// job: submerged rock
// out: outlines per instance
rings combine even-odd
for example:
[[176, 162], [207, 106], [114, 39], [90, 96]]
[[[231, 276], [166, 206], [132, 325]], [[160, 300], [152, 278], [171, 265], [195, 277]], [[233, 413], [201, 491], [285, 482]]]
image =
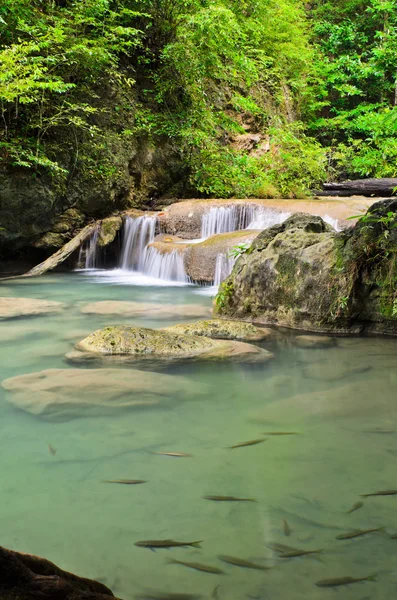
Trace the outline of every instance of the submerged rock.
[[46, 559], [33, 555], [17, 552], [0, 547], [0, 600], [105, 600], [114, 597], [112, 591], [103, 584], [96, 581], [80, 577], [71, 573], [64, 571]]
[[63, 303], [54, 301], [40, 299], [17, 297], [0, 297], [0, 319], [10, 319], [22, 317], [37, 316], [37, 315], [57, 313], [61, 312], [65, 306]]
[[193, 386], [187, 378], [144, 371], [121, 369], [52, 369], [18, 376], [2, 381], [2, 387], [9, 393], [6, 400], [22, 410], [49, 420], [62, 421], [85, 416], [109, 415], [126, 410], [169, 404], [170, 398], [183, 399], [202, 394], [205, 387]]
[[259, 341], [270, 338], [273, 332], [269, 329], [261, 328], [257, 327], [250, 323], [235, 321], [230, 321], [218, 319], [213, 319], [187, 324], [178, 324], [164, 329], [172, 333], [193, 335], [200, 336], [205, 336], [214, 339], [223, 339], [249, 341]]
[[395, 288], [397, 273], [394, 250], [397, 245], [397, 232], [392, 221], [397, 215], [397, 198], [373, 204], [369, 224], [364, 221], [359, 222], [351, 229], [337, 233], [319, 217], [303, 214], [295, 214], [279, 225], [274, 226], [260, 233], [251, 246], [250, 251], [238, 258], [231, 275], [220, 287], [215, 313], [221, 317], [253, 321], [265, 324], [275, 324], [308, 331], [350, 333], [363, 331], [397, 335], [397, 302]]
[[334, 338], [327, 336], [302, 335], [301, 335], [300, 336], [296, 336], [293, 340], [296, 346], [303, 348], [311, 348], [313, 349], [324, 348], [336, 345], [336, 342]]
[[225, 340], [216, 340], [201, 336], [176, 334], [163, 330], [155, 330], [141, 327], [123, 326], [113, 326], [98, 330], [94, 332], [75, 346], [76, 351], [67, 354], [66, 358], [72, 362], [92, 362], [100, 360], [107, 360], [126, 361], [135, 363], [149, 360], [159, 362], [192, 359], [214, 359], [218, 360], [227, 359], [234, 359], [251, 362], [264, 362], [273, 357], [271, 353], [259, 347], [241, 342]]
[[126, 317], [141, 317], [166, 319], [183, 317], [190, 318], [201, 318], [210, 316], [211, 312], [211, 308], [203, 305], [188, 304], [182, 305], [164, 305], [160, 304], [129, 301], [101, 301], [88, 304], [82, 307], [81, 312], [85, 314], [114, 315]]

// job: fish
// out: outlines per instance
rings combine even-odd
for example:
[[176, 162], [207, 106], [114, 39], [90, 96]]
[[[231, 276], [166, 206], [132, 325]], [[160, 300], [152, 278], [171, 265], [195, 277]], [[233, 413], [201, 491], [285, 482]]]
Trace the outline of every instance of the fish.
[[189, 457], [193, 456], [191, 454], [174, 452], [152, 452], [152, 454], [162, 455], [166, 456], [175, 457]]
[[56, 450], [51, 444], [48, 444], [48, 451], [51, 456], [55, 456], [57, 451]]
[[284, 518], [283, 523], [283, 529], [285, 536], [290, 536], [292, 532], [292, 530], [289, 526], [287, 521]]
[[217, 567], [213, 567], [213, 566], [195, 562], [187, 562], [174, 559], [169, 559], [168, 564], [176, 564], [188, 567], [199, 571], [208, 573], [213, 574], [224, 574], [224, 571], [223, 571]]
[[364, 530], [355, 530], [342, 534], [337, 535], [335, 539], [342, 540], [350, 539], [365, 535], [370, 533], [382, 531], [384, 530], [384, 526], [379, 528], [375, 528]]
[[201, 548], [200, 544], [204, 541], [203, 540], [190, 542], [181, 542], [175, 541], [171, 539], [164, 540], [142, 540], [135, 543], [135, 546], [149, 548], [163, 548], [180, 547], [184, 547], [188, 546], [196, 548]]
[[257, 439], [251, 440], [234, 445], [230, 447], [227, 448], [231, 449], [234, 449], [242, 447], [255, 445], [263, 442], [267, 440], [263, 438], [259, 438], [261, 439]]
[[223, 501], [242, 502], [257, 502], [257, 500], [248, 498], [243, 498], [231, 496], [204, 496], [203, 499], [205, 499], [213, 501]]
[[225, 555], [219, 555], [218, 557], [219, 559], [232, 565], [251, 569], [262, 570], [264, 571], [270, 569], [270, 567], [263, 566], [246, 560], [231, 556]]
[[350, 577], [350, 576], [335, 578], [326, 579], [318, 581], [315, 585], [319, 587], [333, 587], [352, 584], [357, 582], [370, 581], [375, 582], [376, 580], [377, 574], [373, 574], [365, 577], [357, 578]]
[[324, 551], [322, 549], [310, 550], [300, 550], [296, 549], [298, 550], [294, 550], [281, 553], [279, 555], [280, 558], [291, 558], [298, 557], [315, 554], [318, 554]]
[[211, 598], [214, 600], [219, 600], [219, 591], [220, 585], [216, 585], [212, 593]]
[[136, 600], [198, 600], [201, 596], [193, 594], [176, 593], [158, 592], [146, 592], [138, 596], [135, 596]]
[[379, 491], [367, 494], [362, 494], [361, 497], [381, 496], [397, 495], [397, 490], [383, 490]]
[[364, 503], [365, 502], [359, 501], [354, 504], [353, 505], [347, 512], [347, 514], [351, 513], [363, 507]]
[[276, 432], [272, 432], [266, 431], [268, 432], [263, 432], [263, 435], [272, 435], [276, 436], [291, 435], [297, 435], [300, 433], [296, 432], [282, 432], [278, 431]]
[[122, 479], [118, 480], [104, 480], [103, 483], [120, 484], [129, 485], [133, 485], [142, 484], [148, 482], [145, 480], [137, 480]]
[[304, 550], [286, 545], [277, 543], [272, 543], [268, 545], [271, 549], [279, 553], [279, 555], [285, 558], [291, 558], [300, 556], [309, 555], [314, 560], [322, 562], [321, 558], [316, 555], [321, 552], [321, 550], [315, 551], [310, 551]]

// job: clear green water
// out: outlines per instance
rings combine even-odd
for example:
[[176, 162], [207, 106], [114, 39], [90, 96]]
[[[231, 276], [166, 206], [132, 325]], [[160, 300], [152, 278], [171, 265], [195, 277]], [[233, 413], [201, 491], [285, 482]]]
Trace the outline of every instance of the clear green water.
[[[45, 421], [16, 409], [6, 401], [6, 393], [0, 387], [1, 545], [44, 556], [68, 570], [103, 581], [120, 597], [129, 600], [149, 590], [198, 594], [223, 600], [262, 599], [283, 600], [333, 598], [335, 590], [315, 587], [317, 580], [347, 575], [358, 577], [378, 572], [378, 583], [360, 583], [339, 589], [342, 598], [362, 600], [393, 598], [397, 587], [397, 541], [376, 533], [349, 541], [336, 541], [335, 536], [351, 529], [385, 527], [389, 534], [397, 533], [397, 497], [367, 498], [364, 507], [349, 515], [345, 512], [366, 492], [397, 488], [397, 341], [384, 339], [338, 339], [332, 348], [300, 349], [291, 333], [279, 333], [273, 343], [264, 345], [275, 353], [275, 359], [261, 367], [228, 364], [184, 365], [171, 371], [189, 378], [193, 390], [205, 384], [209, 393], [160, 407], [103, 417], [80, 418], [58, 423]], [[161, 302], [165, 304], [210, 303], [211, 298], [198, 295], [194, 288], [120, 286], [75, 274], [46, 276], [38, 280], [7, 282], [0, 287], [0, 294], [61, 300], [69, 305], [63, 314], [5, 321], [0, 324], [1, 379], [50, 368], [71, 368], [62, 358], [83, 335], [105, 324], [132, 320], [82, 315], [79, 309], [88, 302], [113, 299]], [[203, 540], [201, 550], [190, 548], [152, 551], [133, 545], [139, 539]], [[323, 548], [322, 563], [309, 557], [281, 559], [268, 546], [274, 542], [307, 549]], [[217, 560], [220, 553], [256, 561], [273, 568], [264, 572], [233, 567]], [[205, 563], [224, 569], [225, 575], [206, 574], [167, 562], [170, 558]], [[226, 446], [259, 437], [268, 430], [300, 432], [293, 436], [269, 436], [265, 443], [229, 451]], [[230, 495], [255, 498], [257, 503], [214, 503], [201, 498], [206, 495]], [[148, 483], [138, 486], [104, 485], [102, 479], [148, 479]], [[193, 454], [191, 458], [177, 459], [156, 455], [151, 451], [176, 451]], [[133, 323], [158, 327], [173, 321], [140, 320]], [[293, 532], [287, 538], [282, 530], [285, 518]], [[58, 450], [55, 456], [48, 454], [48, 443]]]

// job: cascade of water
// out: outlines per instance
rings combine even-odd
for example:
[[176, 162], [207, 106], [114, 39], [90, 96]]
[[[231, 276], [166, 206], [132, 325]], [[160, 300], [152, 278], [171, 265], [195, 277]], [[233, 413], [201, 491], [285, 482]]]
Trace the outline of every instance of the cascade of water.
[[231, 274], [234, 265], [236, 261], [236, 258], [231, 256], [227, 253], [221, 253], [217, 255], [216, 261], [214, 281], [214, 285], [218, 286]]
[[99, 256], [97, 243], [100, 229], [98, 225], [92, 235], [86, 243], [80, 246], [78, 261], [78, 268], [90, 269], [94, 269], [98, 268]]
[[342, 228], [340, 227], [338, 219], [333, 218], [328, 215], [326, 215], [322, 217], [323, 221], [324, 221], [333, 227], [337, 232], [342, 230]]
[[147, 249], [147, 245], [154, 240], [157, 220], [156, 216], [142, 216], [135, 218], [127, 217], [124, 224], [122, 249], [120, 259], [120, 267], [125, 270], [143, 271], [146, 258]]
[[216, 234], [230, 232], [238, 230], [245, 229], [249, 223], [253, 219], [255, 206], [251, 204], [243, 205], [237, 204], [235, 205], [227, 206], [211, 207], [209, 211], [202, 216], [202, 226], [201, 237], [206, 238]]
[[150, 247], [146, 251], [144, 264], [142, 270], [144, 274], [158, 279], [178, 282], [189, 283], [190, 279], [185, 271], [183, 258], [182, 254], [176, 250], [166, 253], [160, 253], [156, 248]]
[[253, 216], [246, 229], [256, 229], [261, 230], [266, 229], [273, 226], [273, 225], [280, 224], [286, 220], [292, 213], [286, 212], [281, 212], [270, 208], [266, 208], [262, 206], [256, 206], [253, 211]]

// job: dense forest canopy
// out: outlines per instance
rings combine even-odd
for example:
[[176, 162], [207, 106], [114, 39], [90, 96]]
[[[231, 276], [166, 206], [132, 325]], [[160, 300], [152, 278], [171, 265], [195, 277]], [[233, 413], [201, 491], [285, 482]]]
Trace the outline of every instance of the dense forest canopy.
[[[142, 138], [157, 146], [163, 144], [178, 157], [183, 186], [174, 193], [217, 196], [300, 197], [326, 180], [340, 177], [397, 176], [397, 0], [317, 0], [309, 3], [293, 0], [3, 0], [0, 7], [0, 91], [1, 113], [0, 152], [3, 172], [29, 172], [32, 177], [50, 177], [53, 185], [63, 190], [72, 178], [115, 182], [121, 175], [119, 153], [126, 153]], [[243, 143], [248, 135], [256, 141], [255, 149]]]

